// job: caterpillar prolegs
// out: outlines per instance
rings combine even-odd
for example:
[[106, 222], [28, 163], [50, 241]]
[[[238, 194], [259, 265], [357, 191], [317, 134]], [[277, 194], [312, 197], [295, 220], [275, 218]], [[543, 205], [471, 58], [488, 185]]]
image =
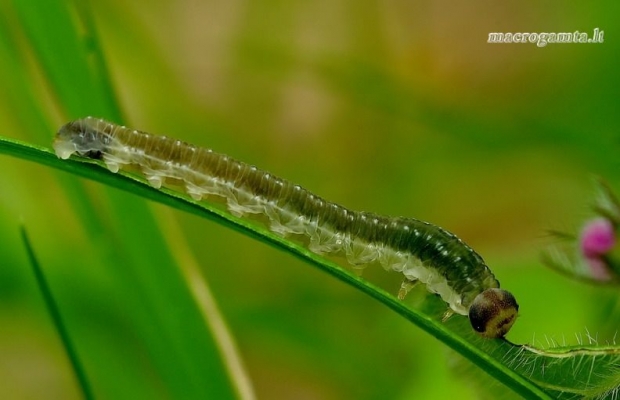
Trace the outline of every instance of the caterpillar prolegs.
[[409, 286], [417, 281], [425, 284], [428, 291], [439, 295], [449, 306], [449, 312], [468, 316], [475, 331], [486, 337], [503, 337], [515, 322], [519, 307], [512, 294], [499, 288], [499, 283], [485, 263], [481, 256], [453, 234], [437, 226], [411, 218], [387, 217], [365, 212], [357, 212], [325, 200], [301, 187], [252, 166], [206, 149], [164, 136], [155, 135], [121, 126], [99, 119], [88, 117], [65, 124], [58, 132], [53, 145], [58, 157], [66, 159], [74, 154], [103, 160], [110, 171], [115, 172], [125, 166], [138, 167], [151, 185], [157, 188], [169, 182], [179, 183], [194, 200], [220, 198], [225, 199], [229, 212], [239, 217], [251, 214], [263, 215], [268, 222], [269, 229], [279, 234], [300, 237], [310, 250], [316, 253], [344, 256], [351, 265], [357, 268], [376, 261], [386, 269], [402, 273], [405, 277], [399, 297], [404, 297]]

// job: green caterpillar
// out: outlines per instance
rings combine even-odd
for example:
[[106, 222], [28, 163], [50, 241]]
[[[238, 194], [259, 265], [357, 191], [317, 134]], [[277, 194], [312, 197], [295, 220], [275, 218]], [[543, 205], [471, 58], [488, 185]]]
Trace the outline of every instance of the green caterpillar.
[[402, 273], [405, 277], [399, 296], [402, 300], [414, 282], [424, 283], [428, 291], [439, 295], [450, 306], [445, 318], [454, 313], [468, 315], [475, 331], [486, 337], [503, 337], [513, 325], [518, 312], [518, 305], [513, 295], [499, 288], [499, 283], [480, 255], [453, 234], [437, 226], [411, 218], [387, 217], [369, 213], [352, 211], [313, 194], [299, 186], [254, 167], [221, 154], [164, 136], [155, 135], [121, 126], [99, 119], [88, 117], [65, 124], [56, 135], [54, 149], [60, 158], [67, 159], [74, 153], [91, 158], [102, 159], [112, 173], [126, 166], [138, 167], [152, 186], [159, 188], [163, 184], [180, 184], [195, 200], [221, 198], [225, 200], [229, 211], [238, 218], [253, 213], [268, 219], [269, 229], [284, 236], [292, 235], [300, 239], [312, 251], [318, 254], [342, 255], [354, 268], [362, 268], [369, 263], [378, 262], [386, 269]]

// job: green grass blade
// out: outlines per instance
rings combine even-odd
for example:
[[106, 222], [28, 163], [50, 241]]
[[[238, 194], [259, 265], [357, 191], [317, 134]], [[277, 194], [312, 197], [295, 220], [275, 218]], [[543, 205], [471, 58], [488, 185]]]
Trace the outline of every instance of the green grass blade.
[[84, 368], [80, 360], [68, 330], [64, 322], [59, 308], [55, 300], [50, 287], [41, 268], [32, 245], [28, 237], [25, 227], [21, 225], [20, 232], [23, 244], [26, 250], [29, 261], [36, 279], [37, 284], [42, 295], [52, 321], [66, 352], [73, 369], [84, 399], [90, 400], [94, 398], [93, 393]]
[[[79, 158], [59, 161], [51, 151], [3, 139], [0, 142], [0, 152], [34, 161], [110, 185], [160, 203], [212, 220], [285, 251], [315, 266], [378, 300], [458, 352], [479, 367], [524, 397], [551, 398], [560, 392], [573, 395], [594, 394], [617, 389], [618, 375], [617, 366], [620, 359], [620, 348], [613, 346], [606, 347], [588, 346], [577, 348], [557, 348], [553, 350], [536, 349], [531, 347], [515, 345], [503, 340], [486, 340], [474, 335], [465, 318], [454, 317], [446, 323], [440, 322], [442, 307], [441, 301], [434, 298], [427, 300], [436, 307], [425, 312], [417, 310], [398, 300], [392, 295], [332, 262], [328, 261], [297, 244], [281, 237], [260, 226], [232, 216], [223, 210], [202, 202], [196, 202], [184, 194], [168, 189], [154, 189], [142, 179], [127, 173], [112, 174], [100, 162]], [[570, 375], [578, 379], [565, 379]], [[535, 367], [543, 365], [542, 369]]]

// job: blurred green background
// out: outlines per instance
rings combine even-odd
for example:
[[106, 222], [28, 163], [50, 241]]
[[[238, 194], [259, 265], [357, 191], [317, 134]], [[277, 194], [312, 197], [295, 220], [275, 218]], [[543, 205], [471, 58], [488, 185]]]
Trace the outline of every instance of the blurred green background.
[[[613, 0], [584, 5], [561, 2], [498, 4], [490, 2], [331, 1], [295, 2], [92, 0], [91, 6], [106, 60], [128, 124], [150, 132], [165, 134], [215, 149], [297, 183], [326, 198], [353, 209], [424, 219], [453, 231], [481, 253], [504, 287], [516, 294], [522, 314], [508, 337], [515, 343], [575, 342], [588, 331], [602, 343], [614, 340], [620, 314], [616, 290], [585, 286], [549, 271], [539, 263], [539, 253], [552, 242], [544, 232], [551, 227], [574, 231], [588, 215], [594, 193], [591, 176], [601, 175], [619, 189], [620, 109], [619, 4]], [[439, 342], [368, 297], [287, 254], [205, 220], [144, 202], [156, 215], [172, 215], [201, 268], [233, 336], [258, 398], [281, 399], [478, 398], [481, 394], [460, 367], [461, 360]], [[144, 339], [133, 329], [122, 299], [131, 286], [118, 280], [102, 261], [94, 262], [97, 238], [87, 237], [80, 212], [65, 187], [77, 178], [17, 159], [2, 157], [0, 161], [0, 237], [2, 241], [0, 290], [0, 397], [14, 399], [79, 398], [72, 372], [46, 312], [19, 239], [18, 226], [23, 221], [67, 317], [84, 362], [123, 376], [168, 399], [149, 357], [137, 350]], [[11, 2], [1, 0], [3, 44], [18, 57], [0, 64], [0, 121], [3, 135], [49, 147], [55, 130], [70, 117], [56, 101]], [[603, 44], [487, 44], [488, 32], [590, 32], [597, 27], [606, 32]], [[104, 239], [111, 223], [100, 184], [81, 182], [94, 205], [101, 201], [102, 214], [96, 217]], [[363, 275], [396, 293], [401, 278], [373, 267]], [[119, 201], [132, 201], [130, 194], [118, 192]], [[33, 126], [50, 126], [50, 132], [33, 131]]]

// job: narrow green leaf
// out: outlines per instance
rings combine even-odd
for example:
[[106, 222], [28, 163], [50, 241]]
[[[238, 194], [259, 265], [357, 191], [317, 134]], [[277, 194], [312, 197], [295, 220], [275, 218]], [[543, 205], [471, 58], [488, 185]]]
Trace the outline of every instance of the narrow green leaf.
[[21, 226], [20, 230], [22, 241], [26, 250], [30, 264], [36, 279], [36, 281], [56, 330], [61, 340], [70, 362], [83, 395], [83, 399], [93, 399], [93, 393], [84, 368], [81, 362], [68, 330], [64, 322], [59, 308], [55, 300], [50, 287], [40, 266], [36, 257], [35, 252], [31, 244], [24, 226]]
[[428, 303], [436, 302], [437, 307], [428, 312], [417, 310], [398, 300], [392, 295], [330, 261], [324, 259], [301, 246], [248, 221], [234, 217], [223, 210], [203, 202], [196, 202], [188, 196], [170, 189], [155, 189], [137, 176], [123, 172], [115, 174], [109, 172], [100, 162], [75, 157], [64, 161], [56, 158], [51, 151], [8, 140], [0, 139], [0, 152], [28, 159], [110, 185], [163, 204], [212, 220], [285, 251], [315, 266], [378, 300], [455, 350], [488, 373], [524, 397], [548, 398], [555, 397], [569, 398], [573, 396], [596, 395], [618, 390], [620, 377], [620, 348], [616, 346], [599, 347], [594, 345], [582, 346], [578, 348], [558, 346], [554, 349], [545, 350], [528, 346], [516, 345], [504, 340], [487, 340], [479, 337], [470, 329], [467, 319], [455, 316], [446, 323], [441, 323], [441, 301], [430, 297]]

